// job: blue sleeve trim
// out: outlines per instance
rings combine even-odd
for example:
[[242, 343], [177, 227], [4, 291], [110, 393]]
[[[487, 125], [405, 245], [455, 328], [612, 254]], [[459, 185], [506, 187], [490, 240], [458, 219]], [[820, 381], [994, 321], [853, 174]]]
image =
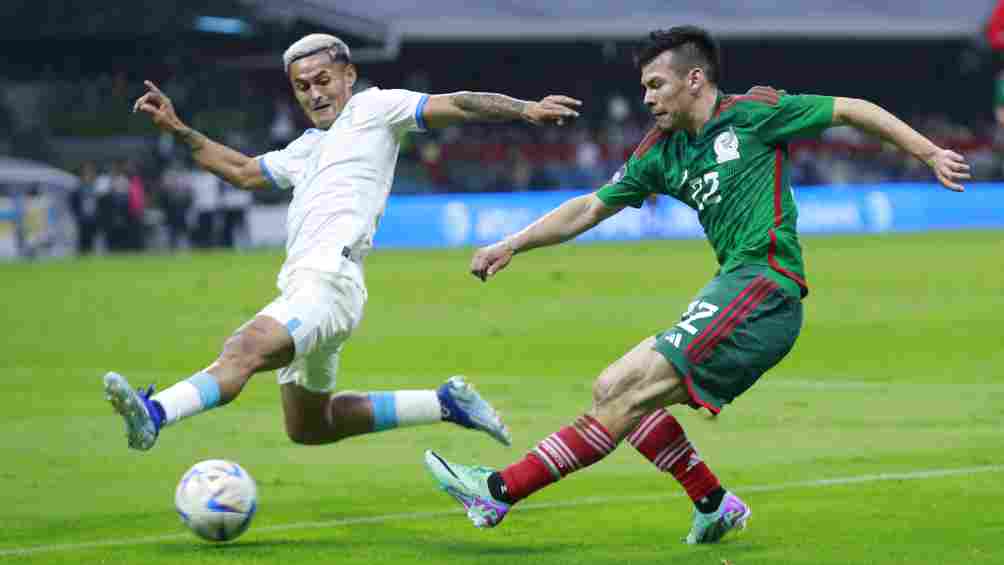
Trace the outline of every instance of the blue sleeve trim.
[[258, 159], [261, 170], [266, 178], [270, 183], [273, 187], [281, 190], [283, 188], [277, 182], [274, 176], [267, 166], [265, 162], [265, 157], [263, 156]]
[[415, 114], [415, 121], [419, 129], [423, 131], [427, 131], [427, 125], [423, 116], [423, 111], [426, 104], [429, 98], [429, 94], [424, 94], [416, 107]]
[[199, 372], [186, 380], [197, 389], [204, 409], [209, 409], [218, 405], [220, 398], [220, 389], [214, 377], [207, 373], [203, 372]]
[[396, 409], [396, 403], [394, 393], [370, 393], [368, 396], [372, 405], [374, 431], [381, 431], [396, 428], [398, 424]]

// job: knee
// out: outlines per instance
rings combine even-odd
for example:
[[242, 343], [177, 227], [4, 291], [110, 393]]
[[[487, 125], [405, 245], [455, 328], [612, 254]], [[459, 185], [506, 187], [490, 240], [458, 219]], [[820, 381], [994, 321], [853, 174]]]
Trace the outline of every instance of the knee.
[[669, 393], [674, 390], [678, 381], [671, 376], [646, 364], [635, 364], [626, 366], [622, 365], [604, 372], [595, 382], [593, 388], [593, 399], [595, 409], [605, 412], [625, 416], [638, 416], [671, 403]]
[[593, 386], [593, 398], [594, 406], [598, 408], [626, 410], [632, 402], [632, 397], [640, 376], [637, 371], [621, 368], [616, 370], [607, 370], [596, 379]]
[[602, 404], [610, 400], [614, 395], [615, 385], [619, 375], [609, 370], [603, 373], [594, 381], [592, 389], [593, 400], [594, 404]]
[[255, 373], [265, 365], [266, 359], [262, 352], [261, 341], [253, 331], [245, 330], [231, 336], [224, 343], [223, 348], [218, 360], [221, 364], [227, 365], [247, 375]]

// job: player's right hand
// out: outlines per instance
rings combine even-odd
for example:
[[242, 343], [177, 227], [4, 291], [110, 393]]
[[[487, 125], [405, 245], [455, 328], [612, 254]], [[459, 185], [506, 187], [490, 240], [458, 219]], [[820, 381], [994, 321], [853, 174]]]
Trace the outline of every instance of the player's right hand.
[[483, 282], [507, 266], [510, 262], [515, 252], [512, 246], [506, 239], [495, 244], [478, 249], [475, 253], [472, 259], [470, 269], [471, 274], [478, 278]]
[[582, 105], [582, 101], [563, 95], [550, 95], [537, 102], [528, 103], [523, 113], [523, 120], [535, 125], [554, 124], [561, 126], [579, 117], [578, 107]]
[[154, 124], [163, 131], [174, 132], [184, 129], [185, 125], [178, 117], [174, 109], [173, 104], [169, 97], [160, 90], [152, 81], [147, 80], [143, 83], [149, 90], [134, 102], [133, 112], [144, 112], [149, 114]]

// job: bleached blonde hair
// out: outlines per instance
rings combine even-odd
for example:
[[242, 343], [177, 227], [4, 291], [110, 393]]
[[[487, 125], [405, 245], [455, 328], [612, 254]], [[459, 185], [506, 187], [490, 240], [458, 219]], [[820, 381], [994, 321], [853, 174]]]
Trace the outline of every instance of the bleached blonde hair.
[[349, 47], [340, 39], [332, 35], [319, 33], [306, 35], [292, 44], [283, 54], [284, 71], [288, 74], [290, 65], [295, 61], [315, 54], [327, 51], [333, 60], [343, 59], [346, 63], [351, 62], [351, 53]]

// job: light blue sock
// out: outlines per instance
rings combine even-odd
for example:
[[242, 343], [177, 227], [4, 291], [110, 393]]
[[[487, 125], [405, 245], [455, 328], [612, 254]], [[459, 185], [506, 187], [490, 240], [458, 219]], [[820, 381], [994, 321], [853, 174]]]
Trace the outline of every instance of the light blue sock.
[[373, 419], [373, 431], [377, 432], [402, 427], [442, 422], [440, 402], [434, 390], [399, 390], [391, 392], [373, 392], [366, 394], [372, 405]]
[[200, 371], [189, 378], [179, 382], [152, 397], [163, 409], [165, 417], [163, 424], [167, 425], [172, 424], [182, 419], [218, 406], [220, 401], [220, 389], [214, 377], [208, 373]]
[[220, 398], [220, 390], [217, 382], [213, 376], [205, 372], [199, 372], [186, 380], [197, 389], [202, 403], [203, 410], [207, 410], [215, 407], [219, 404]]
[[398, 421], [394, 393], [383, 392], [381, 393], [369, 393], [368, 396], [372, 405], [374, 431], [378, 432], [398, 427]]

